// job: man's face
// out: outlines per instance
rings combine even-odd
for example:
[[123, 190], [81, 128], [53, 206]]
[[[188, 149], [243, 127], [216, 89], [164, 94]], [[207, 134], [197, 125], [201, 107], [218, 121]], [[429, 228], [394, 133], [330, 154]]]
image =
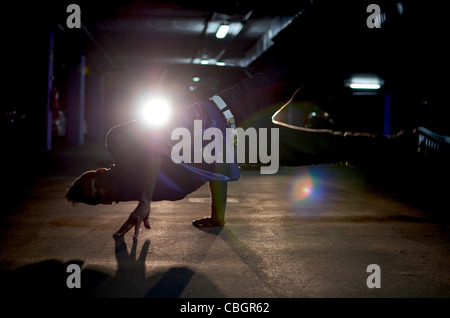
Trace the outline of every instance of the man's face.
[[87, 195], [95, 200], [99, 204], [112, 204], [113, 200], [113, 193], [111, 185], [108, 180], [106, 173], [100, 173], [98, 172], [92, 175], [88, 176], [82, 179], [81, 185], [82, 191]]

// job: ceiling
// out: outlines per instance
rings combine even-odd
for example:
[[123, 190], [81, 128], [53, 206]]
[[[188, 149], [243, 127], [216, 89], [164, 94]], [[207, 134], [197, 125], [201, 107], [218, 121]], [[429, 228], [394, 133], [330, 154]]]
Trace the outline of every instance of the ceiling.
[[[272, 44], [271, 39], [300, 12], [309, 4], [308, 0], [292, 2], [283, 0], [275, 5], [262, 5], [257, 1], [226, 1], [222, 2], [212, 1], [164, 1], [133, 0], [129, 1], [109, 1], [104, 5], [96, 1], [80, 1], [82, 28], [78, 30], [67, 28], [65, 20], [69, 14], [65, 12], [64, 5], [58, 3], [51, 18], [56, 34], [56, 43], [61, 51], [66, 51], [65, 55], [81, 50], [87, 55], [92, 67], [119, 69], [127, 69], [135, 72], [143, 69], [147, 66], [178, 63], [199, 63], [201, 59], [207, 59], [210, 63], [223, 62], [229, 65], [247, 66], [265, 51]], [[218, 39], [215, 34], [221, 24], [230, 25], [230, 30], [224, 39]]]
[[[208, 59], [210, 63], [221, 62], [232, 65], [257, 67], [275, 61], [292, 61], [302, 64], [316, 74], [327, 75], [375, 70], [385, 77], [400, 75], [407, 78], [420, 75], [431, 76], [430, 70], [441, 69], [446, 66], [447, 46], [444, 40], [447, 28], [444, 9], [431, 2], [405, 0], [377, 0], [384, 17], [381, 29], [371, 29], [366, 26], [367, 7], [374, 0], [350, 0], [344, 1], [322, 0], [281, 0], [265, 3], [253, 0], [214, 1], [186, 0], [157, 1], [149, 0], [112, 0], [106, 1], [74, 0], [56, 0], [28, 1], [4, 0], [0, 5], [0, 34], [8, 46], [24, 48], [20, 53], [13, 48], [5, 60], [12, 58], [26, 60], [38, 42], [46, 43], [34, 34], [35, 29], [51, 27], [55, 33], [55, 66], [70, 64], [71, 59], [85, 53], [91, 71], [108, 71], [112, 70], [134, 74], [146, 73], [151, 67], [177, 63], [199, 63], [200, 59]], [[82, 29], [69, 29], [66, 24], [68, 3], [80, 4]], [[230, 25], [230, 33], [223, 39], [217, 39], [215, 33], [222, 22]]]
[[[98, 43], [101, 53], [108, 56], [112, 63], [172, 63], [198, 63], [200, 59], [206, 59], [212, 63], [219, 61], [235, 65], [247, 64], [254, 57], [252, 51], [255, 44], [269, 31], [281, 28], [278, 24], [288, 21], [302, 9], [303, 5], [301, 1], [294, 5], [282, 5], [276, 9], [267, 7], [263, 8], [257, 1], [242, 4], [229, 1], [217, 6], [216, 2], [192, 1], [131, 1], [119, 7], [116, 11], [102, 19], [95, 19], [83, 23], [84, 27]], [[228, 35], [223, 39], [217, 39], [215, 34], [221, 24], [227, 24], [231, 27]]]

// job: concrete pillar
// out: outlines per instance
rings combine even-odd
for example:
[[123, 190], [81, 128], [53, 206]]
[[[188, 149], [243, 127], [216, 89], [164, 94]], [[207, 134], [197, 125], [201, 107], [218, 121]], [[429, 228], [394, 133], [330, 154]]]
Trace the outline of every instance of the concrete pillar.
[[54, 55], [54, 34], [53, 30], [49, 30], [49, 41], [48, 62], [47, 85], [47, 92], [46, 115], [47, 113], [46, 120], [46, 150], [51, 150], [52, 146], [52, 121], [51, 98], [51, 92], [53, 88], [53, 77]]
[[391, 135], [391, 95], [388, 93], [386, 93], [384, 97], [384, 123], [383, 132], [385, 136]]
[[103, 142], [105, 138], [104, 133], [104, 76], [101, 74], [90, 74], [86, 80], [87, 87], [86, 88], [87, 94], [86, 99], [87, 107], [87, 141], [92, 142]]
[[84, 144], [85, 122], [85, 75], [86, 59], [84, 55], [81, 55], [77, 64], [76, 62], [70, 71], [67, 91], [67, 145], [80, 145]]

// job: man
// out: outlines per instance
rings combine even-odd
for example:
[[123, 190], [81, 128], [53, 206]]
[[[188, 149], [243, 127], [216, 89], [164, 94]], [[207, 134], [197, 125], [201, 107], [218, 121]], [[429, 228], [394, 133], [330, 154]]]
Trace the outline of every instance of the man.
[[213, 127], [220, 129], [225, 135], [226, 123], [218, 109], [210, 102], [195, 104], [185, 108], [180, 108], [175, 111], [171, 124], [159, 129], [151, 129], [137, 121], [127, 123], [113, 128], [107, 135], [107, 147], [114, 161], [114, 165], [109, 169], [104, 168], [87, 172], [78, 178], [66, 193], [66, 199], [74, 203], [81, 202], [88, 204], [108, 204], [121, 201], [139, 201], [138, 205], [125, 223], [115, 234], [123, 235], [134, 226], [136, 238], [141, 223], [150, 228], [148, 220], [151, 201], [170, 200], [179, 200], [208, 182], [211, 192], [212, 212], [211, 217], [196, 221], [195, 226], [221, 226], [225, 223], [224, 218], [227, 189], [227, 181], [233, 181], [240, 178], [240, 170], [236, 163], [174, 163], [171, 158], [171, 149], [175, 142], [170, 139], [173, 128], [184, 127], [193, 132], [194, 126], [194, 120], [202, 120], [202, 130]]
[[[292, 93], [295, 81], [285, 81], [288, 68], [269, 68], [269, 69], [229, 89], [210, 100], [181, 108], [177, 108], [170, 125], [159, 128], [149, 129], [137, 121], [114, 127], [107, 135], [107, 147], [114, 161], [114, 165], [109, 169], [104, 168], [84, 173], [74, 182], [65, 195], [66, 199], [73, 203], [82, 202], [88, 204], [109, 204], [122, 201], [139, 201], [138, 205], [126, 221], [115, 234], [121, 236], [134, 227], [134, 237], [138, 236], [141, 223], [150, 229], [149, 218], [151, 201], [169, 200], [173, 201], [183, 199], [186, 195], [195, 191], [205, 183], [209, 183], [211, 198], [211, 216], [193, 221], [194, 226], [201, 227], [223, 226], [225, 222], [225, 215], [227, 191], [227, 182], [238, 180], [240, 176], [240, 170], [236, 162], [188, 163], [174, 163], [171, 157], [171, 151], [175, 143], [171, 138], [171, 132], [179, 126], [194, 132], [194, 120], [202, 120], [202, 131], [213, 127], [221, 130], [226, 137], [226, 129], [248, 125], [251, 118], [262, 110], [286, 96], [286, 92]], [[277, 123], [275, 115], [273, 119], [278, 125], [280, 138], [280, 165], [299, 165], [348, 161], [359, 163], [377, 160], [388, 151], [392, 157], [405, 151], [416, 151], [417, 147], [423, 146], [431, 151], [437, 149], [434, 144], [447, 148], [450, 143], [448, 138], [436, 135], [423, 128], [417, 129], [387, 138], [381, 138], [368, 134], [343, 133], [327, 129], [313, 129]]]
[[194, 131], [194, 120], [202, 120], [202, 130], [213, 127], [220, 129], [225, 137], [227, 128], [244, 125], [250, 117], [279, 97], [282, 90], [279, 86], [287, 86], [281, 79], [288, 73], [288, 68], [271, 68], [221, 94], [220, 101], [228, 106], [221, 109], [220, 105], [211, 100], [181, 108], [177, 108], [170, 124], [158, 129], [150, 129], [143, 126], [137, 121], [114, 127], [107, 135], [107, 147], [114, 161], [114, 165], [109, 169], [100, 169], [84, 173], [72, 184], [64, 198], [73, 203], [82, 202], [88, 204], [108, 204], [121, 201], [139, 201], [138, 205], [115, 235], [123, 235], [135, 226], [135, 237], [138, 236], [140, 224], [144, 223], [144, 227], [151, 228], [148, 220], [151, 201], [170, 200], [180, 200], [208, 181], [211, 195], [211, 216], [192, 222], [197, 227], [223, 226], [225, 222], [225, 211], [227, 191], [227, 182], [239, 179], [240, 170], [236, 162], [230, 163], [174, 163], [170, 157], [174, 141], [170, 140], [171, 132], [174, 128], [182, 127]]

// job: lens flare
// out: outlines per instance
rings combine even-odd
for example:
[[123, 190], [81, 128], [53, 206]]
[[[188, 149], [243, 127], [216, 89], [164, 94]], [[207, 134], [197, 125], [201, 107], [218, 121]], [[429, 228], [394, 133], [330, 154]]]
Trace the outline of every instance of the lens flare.
[[307, 198], [312, 195], [313, 191], [313, 182], [310, 174], [308, 169], [302, 169], [299, 173], [294, 176], [291, 184], [290, 191], [290, 201], [293, 203], [301, 201]]

